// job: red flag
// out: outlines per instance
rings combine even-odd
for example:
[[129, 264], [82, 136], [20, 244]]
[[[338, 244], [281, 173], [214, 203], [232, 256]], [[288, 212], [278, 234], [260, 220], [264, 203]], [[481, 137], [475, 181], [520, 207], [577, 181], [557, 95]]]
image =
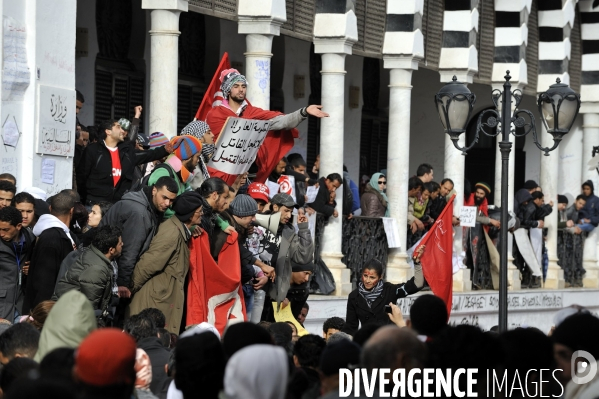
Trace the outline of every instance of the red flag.
[[202, 101], [195, 116], [195, 120], [205, 121], [208, 113], [213, 107], [215, 102], [222, 101], [224, 96], [220, 90], [221, 81], [220, 83], [220, 75], [223, 70], [231, 68], [228, 53], [225, 52], [209, 86], [206, 91]]
[[434, 294], [444, 300], [447, 306], [448, 316], [450, 315], [452, 306], [453, 272], [452, 262], [453, 242], [453, 232], [452, 223], [454, 194], [445, 207], [431, 229], [422, 240], [419, 246], [426, 245], [424, 252], [421, 257], [421, 262], [424, 276]]
[[190, 266], [188, 277], [186, 325], [188, 326], [205, 322], [212, 324], [218, 329], [222, 336], [227, 326], [236, 323], [245, 321], [246, 315], [245, 305], [241, 283], [241, 273], [239, 249], [236, 231], [229, 235], [219, 254], [219, 264], [215, 262], [211, 255], [208, 234], [204, 231], [201, 236], [192, 239], [190, 245]]

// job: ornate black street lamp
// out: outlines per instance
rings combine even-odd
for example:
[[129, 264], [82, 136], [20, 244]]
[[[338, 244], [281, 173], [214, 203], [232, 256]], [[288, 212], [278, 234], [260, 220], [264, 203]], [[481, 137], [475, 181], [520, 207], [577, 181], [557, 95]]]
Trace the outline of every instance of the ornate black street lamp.
[[[510, 75], [508, 70], [502, 92], [496, 88], [491, 95], [496, 108], [484, 110], [478, 117], [476, 133], [472, 143], [464, 147], [459, 146], [459, 137], [465, 131], [477, 97], [454, 76], [453, 81], [445, 85], [435, 96], [435, 104], [445, 131], [450, 137], [455, 147], [465, 155], [477, 143], [481, 130], [486, 136], [495, 137], [501, 134], [502, 140], [498, 143], [502, 157], [501, 182], [501, 241], [499, 295], [499, 331], [507, 331], [507, 307], [508, 299], [507, 264], [508, 186], [509, 160], [512, 144], [509, 140], [510, 133], [517, 137], [525, 136], [532, 131], [535, 145], [548, 156], [550, 151], [556, 149], [565, 134], [568, 133], [576, 118], [581, 104], [579, 95], [566, 85], [561, 83], [559, 78], [546, 92], [539, 94], [538, 103], [539, 112], [548, 133], [553, 136], [554, 144], [551, 148], [542, 147], [538, 140], [533, 113], [518, 108], [522, 98], [521, 90], [511, 91]], [[522, 128], [520, 134], [510, 127]], [[511, 112], [512, 101], [515, 101], [515, 111]], [[498, 128], [493, 133], [492, 128]]]

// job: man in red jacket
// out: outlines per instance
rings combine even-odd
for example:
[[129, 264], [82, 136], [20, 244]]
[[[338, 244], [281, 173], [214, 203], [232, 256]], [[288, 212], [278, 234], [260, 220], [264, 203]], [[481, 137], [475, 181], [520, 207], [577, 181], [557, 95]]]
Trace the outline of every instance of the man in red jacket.
[[[224, 101], [207, 113], [206, 121], [214, 135], [214, 140], [216, 141], [228, 117], [238, 117], [257, 120], [272, 120], [271, 129], [258, 152], [256, 162], [259, 169], [255, 181], [263, 183], [282, 157], [287, 154], [294, 145], [294, 138], [298, 138], [298, 131], [294, 128], [310, 115], [320, 118], [328, 117], [328, 113], [322, 112], [322, 105], [312, 105], [300, 109], [290, 114], [283, 114], [279, 112], [266, 110], [252, 106], [246, 99], [247, 79], [235, 69], [226, 69], [221, 73], [220, 80]], [[210, 176], [215, 177], [221, 177], [230, 184], [235, 180], [235, 176], [228, 175], [213, 169], [209, 168]]]

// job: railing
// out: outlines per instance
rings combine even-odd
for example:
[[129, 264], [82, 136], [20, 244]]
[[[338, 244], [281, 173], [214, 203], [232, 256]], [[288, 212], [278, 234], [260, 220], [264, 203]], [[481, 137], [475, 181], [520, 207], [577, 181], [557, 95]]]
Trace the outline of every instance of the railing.
[[[365, 262], [373, 258], [375, 258], [380, 261], [386, 266], [388, 258], [388, 248], [387, 239], [381, 218], [357, 217], [348, 220], [345, 216], [342, 225], [342, 250], [343, 256], [342, 260], [352, 273], [352, 280], [354, 282]], [[320, 259], [323, 232], [326, 225], [326, 218], [322, 215], [318, 213], [315, 232], [315, 262]]]
[[573, 287], [582, 287], [582, 281], [585, 271], [583, 267], [583, 250], [586, 233], [580, 234], [574, 234], [560, 230], [558, 233], [558, 263], [564, 271], [564, 280]]

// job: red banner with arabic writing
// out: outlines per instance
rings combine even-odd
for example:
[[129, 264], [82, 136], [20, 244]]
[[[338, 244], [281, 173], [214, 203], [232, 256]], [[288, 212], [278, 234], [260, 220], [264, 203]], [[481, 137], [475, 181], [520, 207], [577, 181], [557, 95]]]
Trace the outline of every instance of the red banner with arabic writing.
[[447, 306], [448, 318], [450, 314], [452, 305], [453, 275], [452, 259], [453, 245], [453, 229], [452, 225], [454, 194], [449, 201], [435, 222], [433, 226], [423, 239], [419, 246], [426, 245], [421, 261], [424, 276], [434, 294], [444, 300]]

